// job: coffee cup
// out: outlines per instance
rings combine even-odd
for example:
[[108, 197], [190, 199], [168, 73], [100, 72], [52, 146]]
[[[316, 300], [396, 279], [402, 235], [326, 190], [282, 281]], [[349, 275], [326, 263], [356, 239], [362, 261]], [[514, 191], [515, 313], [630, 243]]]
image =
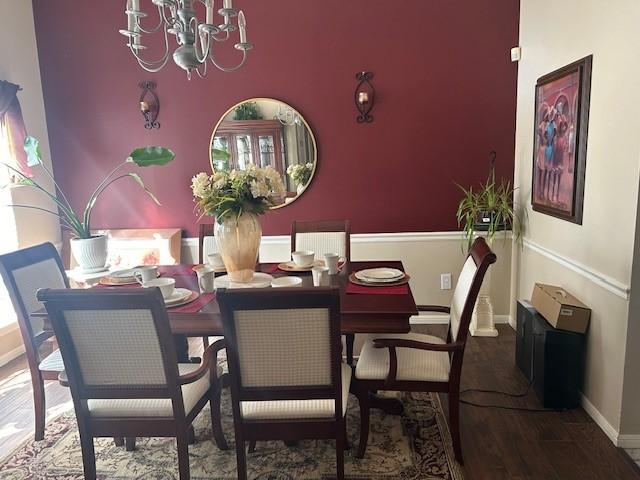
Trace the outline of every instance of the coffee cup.
[[311, 269], [312, 273], [313, 283], [314, 286], [329, 286], [329, 269], [326, 267], [322, 267], [318, 266]]
[[215, 271], [212, 266], [204, 266], [196, 271], [198, 282], [199, 288], [202, 293], [210, 293], [214, 291], [214, 287]]
[[294, 264], [299, 267], [308, 267], [312, 265], [314, 261], [315, 255], [314, 251], [306, 250], [302, 250], [300, 251], [295, 251], [291, 254]]
[[145, 266], [138, 267], [134, 269], [133, 275], [140, 284], [143, 284], [147, 282], [157, 278], [157, 272], [158, 266], [149, 265]]
[[157, 287], [159, 288], [164, 299], [166, 300], [172, 296], [175, 290], [175, 279], [171, 278], [156, 278], [145, 282], [142, 284], [143, 288], [152, 288]]
[[332, 253], [327, 253], [324, 255], [325, 261], [325, 266], [329, 269], [328, 274], [333, 275], [339, 273], [339, 255]]
[[212, 253], [207, 255], [208, 260], [208, 264], [215, 269], [224, 268], [224, 263], [222, 257], [219, 253]]

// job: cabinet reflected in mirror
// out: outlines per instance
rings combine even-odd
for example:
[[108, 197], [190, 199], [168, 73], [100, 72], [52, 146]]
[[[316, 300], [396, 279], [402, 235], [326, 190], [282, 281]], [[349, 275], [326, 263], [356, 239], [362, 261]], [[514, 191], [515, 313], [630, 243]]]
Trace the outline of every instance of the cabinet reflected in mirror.
[[317, 150], [315, 138], [308, 124], [300, 113], [287, 104], [278, 100], [265, 98], [253, 98], [239, 103], [230, 108], [218, 122], [213, 131], [210, 147], [210, 158], [212, 169], [216, 171], [227, 170], [243, 170], [252, 164], [259, 167], [271, 166], [282, 176], [287, 192], [282, 204], [271, 208], [279, 208], [296, 199], [311, 182], [316, 168], [317, 158]]

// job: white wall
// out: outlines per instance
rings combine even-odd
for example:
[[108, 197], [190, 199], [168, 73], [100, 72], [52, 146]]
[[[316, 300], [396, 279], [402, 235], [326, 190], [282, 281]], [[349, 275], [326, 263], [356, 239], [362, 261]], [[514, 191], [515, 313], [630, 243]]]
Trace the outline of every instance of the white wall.
[[[48, 168], [51, 168], [50, 153], [35, 35], [35, 31], [31, 0], [0, 0], [0, 80], [7, 80], [24, 88], [18, 95], [28, 133], [40, 140], [41, 150]], [[59, 242], [60, 235], [58, 222], [55, 217], [34, 211], [23, 209], [14, 209], [17, 238], [16, 246], [21, 248], [46, 241]], [[19, 353], [22, 344], [16, 324], [0, 328], [0, 362], [6, 361]], [[27, 186], [11, 191], [12, 203], [22, 203], [49, 208], [54, 208], [51, 202]], [[36, 180], [53, 191], [52, 183], [36, 170]]]
[[[587, 367], [584, 394], [586, 408], [614, 438], [620, 430], [624, 364], [629, 306], [628, 292], [631, 280], [640, 164], [640, 117], [636, 111], [640, 102], [640, 64], [637, 60], [637, 24], [640, 17], [640, 3], [635, 0], [617, 0], [606, 3], [598, 0], [521, 0], [520, 41], [522, 56], [519, 67], [516, 134], [515, 183], [519, 188], [519, 201], [528, 207], [529, 219], [525, 242], [528, 246], [518, 260], [518, 270], [513, 291], [521, 298], [529, 298], [534, 281], [562, 284], [593, 308], [587, 351]], [[592, 87], [586, 168], [583, 225], [576, 225], [531, 210], [530, 205], [534, 119], [534, 87], [538, 77], [593, 53]]]

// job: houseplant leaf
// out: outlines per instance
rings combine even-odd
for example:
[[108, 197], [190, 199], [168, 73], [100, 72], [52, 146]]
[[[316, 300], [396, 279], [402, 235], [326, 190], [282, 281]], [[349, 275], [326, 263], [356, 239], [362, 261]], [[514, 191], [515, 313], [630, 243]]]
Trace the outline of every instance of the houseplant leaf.
[[138, 167], [157, 166], [165, 165], [174, 159], [175, 155], [173, 151], [164, 147], [156, 146], [150, 146], [142, 148], [138, 148], [133, 151], [126, 161], [135, 163]]

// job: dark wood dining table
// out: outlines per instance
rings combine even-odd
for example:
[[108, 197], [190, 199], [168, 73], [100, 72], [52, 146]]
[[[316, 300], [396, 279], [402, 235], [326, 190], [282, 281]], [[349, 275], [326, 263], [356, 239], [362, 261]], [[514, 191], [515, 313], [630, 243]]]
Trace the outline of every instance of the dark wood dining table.
[[[345, 262], [338, 274], [330, 276], [330, 284], [339, 286], [341, 311], [341, 331], [350, 339], [346, 344], [351, 347], [354, 333], [404, 333], [410, 331], [409, 318], [418, 313], [410, 287], [407, 285], [406, 294], [367, 294], [346, 292], [350, 273], [367, 268], [388, 267], [404, 270], [402, 262], [398, 261]], [[182, 311], [178, 308], [167, 310], [172, 331], [175, 335], [188, 337], [223, 336], [221, 316], [219, 306], [215, 298], [205, 304], [197, 311]], [[176, 278], [176, 287], [198, 290], [197, 278], [190, 265], [175, 265], [171, 266], [160, 266], [159, 270], [163, 276]], [[276, 276], [296, 275], [302, 279], [302, 286], [309, 287], [314, 286], [310, 272], [287, 272], [277, 269], [277, 264], [269, 263], [258, 264], [257, 270]], [[32, 314], [32, 316], [45, 318], [45, 330], [52, 329], [46, 318], [46, 311], [43, 309]], [[346, 355], [350, 358], [352, 353], [349, 347]], [[178, 356], [183, 357], [185, 352], [178, 351]]]

